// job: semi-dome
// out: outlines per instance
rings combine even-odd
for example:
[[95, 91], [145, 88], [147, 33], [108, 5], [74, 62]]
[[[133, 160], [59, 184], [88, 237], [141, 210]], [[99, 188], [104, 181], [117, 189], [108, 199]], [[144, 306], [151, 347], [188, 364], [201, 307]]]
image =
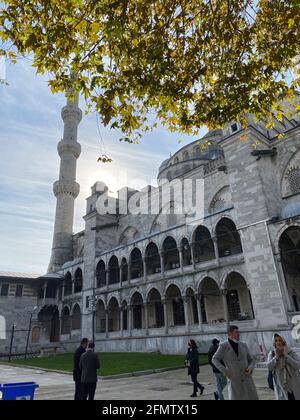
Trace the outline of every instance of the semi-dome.
[[288, 204], [283, 208], [282, 213], [282, 218], [285, 219], [291, 218], [296, 216], [300, 215], [300, 201], [296, 201]]

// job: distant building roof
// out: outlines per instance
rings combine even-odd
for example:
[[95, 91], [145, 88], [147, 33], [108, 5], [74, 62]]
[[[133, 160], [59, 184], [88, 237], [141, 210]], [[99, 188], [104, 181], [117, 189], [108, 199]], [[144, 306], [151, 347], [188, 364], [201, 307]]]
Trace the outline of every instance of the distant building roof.
[[14, 278], [31, 279], [36, 279], [40, 277], [40, 275], [39, 274], [29, 273], [11, 272], [4, 272], [0, 271], [0, 277], [10, 278]]

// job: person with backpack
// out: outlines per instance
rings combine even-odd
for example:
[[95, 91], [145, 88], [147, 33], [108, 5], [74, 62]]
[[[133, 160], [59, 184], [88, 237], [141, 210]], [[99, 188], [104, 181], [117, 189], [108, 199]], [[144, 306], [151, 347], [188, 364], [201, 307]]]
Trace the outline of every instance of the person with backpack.
[[215, 400], [224, 400], [223, 390], [227, 385], [227, 380], [226, 378], [220, 370], [213, 364], [212, 360], [219, 347], [220, 343], [220, 341], [216, 338], [212, 340], [212, 345], [210, 348], [208, 352], [208, 357], [209, 363], [211, 366], [216, 379], [216, 382], [217, 390], [214, 394]]
[[289, 349], [287, 344], [283, 337], [276, 333], [273, 338], [273, 349], [268, 356], [268, 370], [272, 373], [274, 386], [275, 394], [277, 400], [300, 400], [300, 361], [295, 351]]

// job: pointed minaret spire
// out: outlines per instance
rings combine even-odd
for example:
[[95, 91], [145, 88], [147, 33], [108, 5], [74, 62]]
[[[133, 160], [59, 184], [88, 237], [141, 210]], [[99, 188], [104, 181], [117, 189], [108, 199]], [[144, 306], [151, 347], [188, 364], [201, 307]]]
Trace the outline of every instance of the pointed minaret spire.
[[74, 203], [79, 193], [80, 187], [76, 180], [76, 164], [81, 152], [81, 147], [77, 140], [78, 130], [78, 126], [82, 118], [82, 112], [78, 106], [79, 100], [77, 94], [74, 100], [68, 98], [67, 105], [63, 108], [61, 113], [64, 124], [64, 133], [63, 138], [58, 144], [58, 153], [61, 159], [60, 166], [59, 181], [55, 182], [53, 188], [54, 194], [57, 199], [54, 232], [52, 251], [48, 272], [54, 272], [61, 268], [64, 263], [72, 259], [73, 246], [72, 243], [74, 215]]

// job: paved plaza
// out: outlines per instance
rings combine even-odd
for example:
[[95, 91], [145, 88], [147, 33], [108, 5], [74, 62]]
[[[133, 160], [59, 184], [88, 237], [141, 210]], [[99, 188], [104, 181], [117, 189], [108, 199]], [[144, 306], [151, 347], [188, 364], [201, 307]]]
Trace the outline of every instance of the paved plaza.
[[[100, 380], [98, 384], [98, 388], [96, 396], [96, 400], [182, 400], [189, 399], [192, 392], [192, 386], [190, 383], [185, 369], [150, 375], [133, 377], [120, 379], [114, 379]], [[0, 365], [0, 383], [19, 382], [33, 381], [41, 385], [35, 397], [39, 400], [73, 400], [74, 386], [71, 375], [35, 370], [4, 365]], [[204, 395], [196, 400], [213, 400], [214, 384], [214, 379], [210, 366], [205, 366], [201, 368], [200, 381], [205, 387]], [[261, 400], [274, 400], [274, 393], [267, 388], [267, 373], [265, 369], [257, 369], [254, 376], [259, 394]]]

